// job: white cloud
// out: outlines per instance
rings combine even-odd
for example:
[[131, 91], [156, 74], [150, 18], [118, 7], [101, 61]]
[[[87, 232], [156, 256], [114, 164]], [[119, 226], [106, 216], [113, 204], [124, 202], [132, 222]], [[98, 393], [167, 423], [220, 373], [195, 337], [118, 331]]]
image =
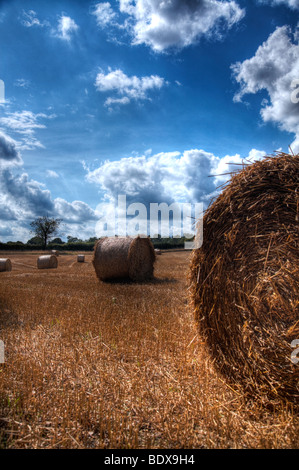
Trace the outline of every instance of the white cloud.
[[102, 28], [106, 26], [111, 23], [114, 19], [116, 15], [116, 14], [111, 7], [110, 3], [108, 2], [103, 2], [95, 5], [94, 9], [92, 13], [96, 18], [97, 25]]
[[63, 219], [64, 229], [73, 235], [81, 238], [86, 235], [86, 237], [95, 236], [96, 216], [94, 210], [84, 202], [80, 201], [69, 202], [61, 198], [52, 199], [51, 192], [47, 189], [39, 182], [31, 179], [27, 173], [15, 174], [6, 166], [0, 173], [0, 212], [1, 228], [0, 232], [1, 240], [19, 240], [26, 241], [31, 237], [29, 224], [35, 217], [46, 215]]
[[[95, 235], [96, 225], [101, 215], [108, 215], [111, 210], [111, 205], [105, 203], [116, 203], [118, 195], [126, 194], [128, 204], [135, 202], [142, 202], [147, 208], [150, 202], [165, 202], [169, 204], [173, 202], [203, 202], [206, 207], [211, 197], [218, 195], [217, 186], [229, 179], [227, 175], [221, 176], [221, 173], [227, 173], [236, 168], [234, 164], [243, 162], [240, 155], [228, 156], [221, 158], [203, 150], [194, 149], [183, 152], [162, 152], [152, 156], [150, 149], [143, 156], [126, 158], [113, 162], [107, 161], [97, 169], [92, 171], [82, 162], [88, 182], [98, 185], [105, 195], [103, 203], [98, 206], [99, 211], [94, 211], [89, 205], [82, 201], [69, 202], [61, 198], [52, 198], [51, 193], [44, 185], [37, 181], [31, 179], [27, 173], [14, 174], [11, 168], [4, 167], [0, 175], [0, 199], [1, 239], [20, 240], [25, 241], [30, 238], [29, 224], [35, 217], [47, 214], [50, 216], [62, 218], [65, 232], [84, 239]], [[260, 159], [265, 153], [257, 150], [252, 150], [249, 155], [253, 159]], [[13, 160], [15, 154], [13, 149], [8, 149]], [[209, 178], [210, 174], [216, 176]]]
[[[243, 160], [240, 155], [228, 156], [221, 158], [203, 150], [193, 149], [182, 152], [163, 152], [153, 155], [148, 154], [138, 157], [131, 157], [123, 158], [117, 161], [107, 161], [98, 168], [92, 171], [86, 168], [86, 178], [88, 182], [97, 184], [105, 194], [105, 198], [111, 202], [116, 202], [118, 195], [125, 194], [129, 203], [134, 201], [146, 204], [157, 202], [164, 202], [168, 203], [175, 202], [203, 202], [207, 205], [211, 197], [216, 194], [216, 188], [229, 179], [228, 173], [240, 167], [235, 164], [241, 164]], [[252, 150], [248, 157], [253, 161], [261, 158], [266, 153], [256, 150]]]
[[244, 10], [240, 8], [237, 2], [232, 0], [223, 1], [213, 0], [167, 0], [163, 1], [157, 0], [120, 0], [120, 12], [129, 15], [129, 20], [126, 27], [130, 27], [133, 38], [133, 44], [146, 44], [156, 51], [161, 52], [169, 48], [182, 48], [188, 46], [197, 42], [202, 36], [217, 37], [221, 37], [221, 30], [229, 29], [241, 20], [245, 14]]
[[70, 203], [65, 200], [61, 198], [57, 198], [53, 201], [54, 205], [54, 213], [63, 219], [66, 223], [70, 224], [74, 223], [78, 223], [82, 224], [89, 221], [96, 220], [95, 212], [84, 202], [80, 201], [74, 201]]
[[21, 19], [21, 23], [26, 27], [38, 26], [41, 27], [43, 26], [43, 23], [39, 20], [35, 11], [33, 10], [31, 10], [27, 11], [23, 10]]
[[259, 3], [267, 3], [273, 6], [284, 4], [292, 9], [299, 9], [299, 4], [298, 0], [259, 0]]
[[42, 113], [34, 114], [33, 112], [24, 110], [20, 112], [8, 113], [6, 117], [0, 118], [0, 123], [5, 126], [21, 134], [33, 134], [35, 129], [41, 129], [46, 127], [45, 125], [38, 122], [38, 118], [43, 117], [48, 117]]
[[44, 189], [42, 184], [34, 180], [30, 179], [27, 173], [23, 173], [20, 175], [16, 175], [8, 169], [5, 169], [1, 175], [0, 182], [2, 201], [5, 199], [7, 206], [17, 214], [20, 220], [45, 213], [52, 213], [53, 209], [53, 203], [51, 199], [50, 191]]
[[72, 34], [76, 32], [77, 31], [79, 27], [75, 22], [73, 19], [68, 16], [62, 15], [59, 19], [58, 23], [57, 32], [58, 37], [66, 41], [70, 41], [71, 39]]
[[21, 142], [17, 142], [18, 149], [25, 150], [37, 148], [44, 148], [40, 141], [37, 140], [34, 135], [36, 130], [46, 128], [45, 124], [41, 123], [39, 119], [52, 119], [56, 117], [55, 114], [48, 115], [43, 113], [38, 113], [36, 114], [30, 111], [24, 110], [11, 113], [7, 111], [6, 116], [0, 118], [0, 125], [4, 126], [5, 128], [18, 134], [21, 136]]
[[110, 70], [107, 74], [102, 73], [98, 73], [95, 83], [96, 89], [101, 92], [115, 92], [123, 97], [119, 98], [108, 97], [105, 103], [105, 106], [110, 106], [114, 104], [119, 104], [124, 105], [129, 103], [131, 99], [140, 100], [147, 99], [148, 92], [153, 90], [162, 88], [162, 86], [166, 84], [165, 80], [159, 76], [156, 75], [140, 77], [134, 76], [129, 77], [120, 69], [113, 71]]
[[122, 98], [114, 98], [108, 97], [105, 101], [104, 106], [108, 108], [111, 112], [114, 108], [114, 106], [117, 106], [122, 105], [120, 106], [126, 105], [130, 103], [130, 99], [126, 96]]
[[[23, 162], [19, 150], [20, 144], [0, 130], [0, 218], [1, 222], [0, 233], [1, 240], [19, 240], [26, 241], [30, 236], [29, 224], [35, 217], [46, 215], [63, 219], [66, 230], [73, 235], [82, 238], [83, 234], [86, 238], [95, 235], [96, 217], [94, 210], [83, 201], [77, 201], [69, 202], [61, 198], [52, 198], [51, 193], [43, 184], [33, 179], [19, 168]], [[10, 122], [11, 127], [15, 127], [21, 133], [31, 132], [32, 128], [28, 123], [35, 124], [34, 115], [25, 113], [21, 118], [21, 124], [15, 115]], [[47, 170], [46, 177], [59, 178], [58, 174], [52, 170]]]
[[50, 22], [47, 20], [42, 21], [37, 17], [37, 13], [33, 10], [26, 11], [24, 9], [19, 19], [23, 26], [30, 28], [34, 26], [41, 27], [45, 27], [49, 30], [52, 35], [69, 42], [72, 36], [79, 28], [75, 21], [70, 17], [63, 14], [59, 17], [57, 27], [52, 27]]
[[293, 151], [299, 151], [299, 104], [292, 101], [292, 90], [291, 86], [294, 80], [299, 80], [299, 50], [298, 39], [296, 42], [296, 36], [299, 32], [299, 26], [293, 36], [291, 29], [287, 26], [278, 27], [258, 49], [253, 57], [241, 63], [239, 62], [233, 65], [232, 68], [235, 78], [240, 85], [240, 90], [234, 97], [235, 101], [242, 101], [244, 94], [255, 94], [262, 90], [266, 90], [269, 96], [269, 100], [263, 100], [261, 104], [261, 115], [264, 122], [272, 122], [276, 124], [283, 130], [295, 134], [295, 140], [291, 145]]
[[[128, 222], [127, 231], [131, 234], [136, 233], [136, 223], [130, 224], [125, 212], [131, 204], [135, 204], [135, 208], [139, 211], [142, 203], [142, 209], [138, 216], [139, 228], [140, 232], [149, 234], [151, 229], [149, 225], [149, 218], [153, 202], [157, 204], [165, 203], [169, 209], [174, 202], [177, 208], [183, 203], [192, 204], [191, 211], [195, 209], [195, 203], [202, 203], [205, 210], [212, 198], [217, 196], [220, 192], [219, 186], [229, 180], [229, 172], [239, 170], [243, 160], [239, 155], [227, 156], [220, 158], [211, 153], [196, 148], [182, 152], [162, 152], [153, 156], [149, 150], [144, 156], [123, 158], [117, 161], [107, 161], [97, 169], [92, 171], [85, 167], [87, 181], [98, 185], [104, 194], [104, 198], [98, 205], [96, 211], [99, 221], [97, 225], [97, 236], [103, 236], [103, 230], [108, 230], [105, 234], [114, 235], [116, 227], [121, 221]], [[261, 159], [266, 153], [253, 149], [248, 156], [253, 161]], [[189, 216], [185, 215], [184, 219], [188, 226], [187, 232], [191, 234], [194, 229]], [[166, 218], [163, 223], [163, 228], [167, 233], [172, 226]], [[126, 206], [119, 207], [119, 196], [126, 196]], [[109, 227], [104, 228], [107, 223]]]
[[52, 170], [47, 170], [46, 175], [47, 177], [52, 178], [59, 178], [59, 175], [57, 174], [58, 173]]
[[27, 89], [30, 85], [30, 81], [26, 79], [22, 78], [20, 79], [16, 79], [14, 83], [14, 86]]

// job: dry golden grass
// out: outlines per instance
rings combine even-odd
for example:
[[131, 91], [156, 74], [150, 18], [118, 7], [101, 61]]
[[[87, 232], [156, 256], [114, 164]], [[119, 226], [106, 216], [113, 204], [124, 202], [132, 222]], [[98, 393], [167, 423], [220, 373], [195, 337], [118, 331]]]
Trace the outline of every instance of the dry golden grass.
[[0, 338], [5, 344], [5, 364], [0, 366], [0, 448], [159, 448], [299, 448], [298, 417], [283, 404], [270, 411], [262, 408], [257, 403], [248, 401], [228, 387], [214, 370], [201, 342], [188, 306], [185, 273], [188, 268], [190, 253], [184, 252], [163, 253], [156, 261], [155, 280], [145, 283], [102, 283], [97, 280], [91, 261], [92, 254], [85, 253], [85, 263], [78, 263], [75, 255], [60, 255], [58, 270], [37, 271], [35, 254], [10, 254], [14, 270], [0, 274]]

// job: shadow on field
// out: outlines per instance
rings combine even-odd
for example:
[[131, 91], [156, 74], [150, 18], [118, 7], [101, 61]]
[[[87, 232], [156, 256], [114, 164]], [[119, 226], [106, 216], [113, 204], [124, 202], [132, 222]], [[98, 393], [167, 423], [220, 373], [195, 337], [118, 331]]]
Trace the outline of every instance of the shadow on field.
[[177, 283], [180, 281], [178, 280], [173, 278], [169, 278], [168, 277], [164, 278], [154, 278], [147, 282], [150, 284], [162, 284]]
[[163, 284], [176, 283], [180, 282], [176, 279], [172, 278], [153, 278], [148, 280], [140, 281], [134, 281], [129, 279], [119, 278], [115, 278], [110, 280], [100, 281], [100, 283], [109, 284], [114, 284], [121, 285], [119, 284], [128, 285], [141, 285], [139, 284], [146, 285], [152, 285]]

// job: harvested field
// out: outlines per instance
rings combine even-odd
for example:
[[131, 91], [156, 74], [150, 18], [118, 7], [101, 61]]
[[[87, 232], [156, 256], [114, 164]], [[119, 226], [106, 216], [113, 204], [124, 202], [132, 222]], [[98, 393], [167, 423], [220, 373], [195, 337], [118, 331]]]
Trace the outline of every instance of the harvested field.
[[36, 268], [37, 253], [24, 254], [20, 253], [9, 254], [13, 268], [11, 272], [2, 272], [0, 279], [0, 338], [5, 343], [5, 364], [0, 364], [0, 448], [166, 448], [299, 448], [299, 420], [292, 409], [278, 402], [274, 410], [264, 409], [258, 402], [248, 399], [225, 383], [213, 367], [198, 333], [188, 304], [185, 274], [188, 270], [191, 252], [163, 252], [156, 262], [154, 279], [144, 283], [132, 282], [104, 283], [98, 281], [92, 263], [92, 253], [85, 253], [85, 263], [78, 263], [76, 254], [60, 255], [58, 269], [41, 271]]

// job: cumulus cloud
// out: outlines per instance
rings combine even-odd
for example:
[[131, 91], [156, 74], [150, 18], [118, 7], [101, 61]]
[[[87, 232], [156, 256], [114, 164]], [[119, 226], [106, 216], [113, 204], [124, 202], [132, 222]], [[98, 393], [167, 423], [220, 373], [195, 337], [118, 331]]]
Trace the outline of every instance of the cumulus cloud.
[[16, 174], [6, 164], [0, 173], [0, 201], [1, 239], [19, 240], [26, 241], [30, 238], [30, 223], [34, 218], [46, 215], [63, 219], [64, 229], [76, 236], [83, 237], [84, 234], [87, 237], [94, 236], [95, 232], [96, 218], [95, 211], [84, 202], [80, 201], [69, 202], [61, 198], [52, 198], [51, 193], [43, 184], [30, 178], [27, 173]]
[[[94, 236], [96, 216], [94, 210], [84, 202], [80, 201], [69, 202], [61, 198], [53, 199], [50, 191], [41, 183], [30, 178], [20, 167], [23, 163], [20, 152], [20, 144], [0, 130], [0, 199], [1, 239], [21, 240], [26, 241], [30, 235], [29, 223], [36, 217], [46, 215], [63, 219], [66, 229], [75, 236]], [[29, 112], [11, 113], [3, 123], [27, 139], [36, 129], [45, 127], [37, 122], [37, 117], [51, 117], [43, 114], [35, 115]], [[52, 170], [47, 170], [46, 176], [52, 178], [59, 178], [58, 174]]]
[[11, 202], [11, 207], [18, 206], [23, 213], [40, 215], [46, 212], [52, 213], [54, 207], [51, 198], [50, 191], [43, 189], [42, 184], [30, 179], [27, 173], [22, 173], [21, 175], [15, 176], [10, 170], [6, 170], [2, 173], [0, 181], [2, 193], [6, 195], [7, 200]]
[[182, 48], [198, 42], [202, 36], [217, 37], [221, 36], [222, 31], [230, 28], [241, 20], [245, 14], [244, 10], [240, 8], [237, 2], [232, 0], [223, 1], [213, 0], [169, 0], [165, 1], [155, 0], [120, 0], [120, 11], [130, 16], [126, 26], [130, 28], [133, 38], [133, 44], [146, 44], [156, 51], [161, 52], [169, 48]]
[[70, 203], [61, 198], [52, 199], [50, 190], [44, 188], [43, 184], [29, 178], [28, 173], [23, 173], [19, 175], [15, 175], [11, 170], [6, 169], [1, 173], [0, 182], [2, 200], [2, 204], [4, 200], [8, 203], [8, 207], [15, 212], [20, 211], [23, 219], [27, 217], [34, 217], [43, 215], [47, 213], [51, 216], [60, 217], [67, 223], [82, 223], [95, 219], [94, 211], [85, 203], [81, 201], [74, 201]]
[[[211, 153], [196, 148], [182, 152], [162, 152], [155, 155], [145, 155], [138, 157], [131, 157], [123, 158], [117, 161], [107, 161], [98, 168], [92, 171], [87, 169], [86, 178], [88, 182], [97, 184], [105, 194], [108, 202], [116, 202], [118, 195], [126, 194], [128, 202], [137, 201], [146, 204], [158, 202], [170, 203], [175, 202], [203, 202], [207, 205], [211, 197], [216, 194], [218, 186], [228, 180], [228, 176], [222, 174], [230, 172], [236, 169], [236, 164], [240, 164], [243, 160], [240, 155], [227, 156], [223, 158], [218, 157]], [[248, 157], [251, 161], [259, 159], [266, 153], [256, 150], [252, 150]]]
[[89, 221], [96, 220], [95, 212], [85, 203], [81, 201], [74, 201], [70, 203], [65, 200], [61, 198], [56, 198], [54, 201], [54, 213], [58, 214], [66, 223], [70, 224], [74, 223], [78, 223], [82, 224]]
[[95, 5], [94, 9], [92, 13], [96, 18], [97, 25], [102, 28], [105, 27], [113, 21], [116, 15], [116, 14], [113, 10], [109, 2], [103, 2]]
[[[184, 234], [193, 232], [192, 217], [201, 215], [194, 213], [196, 203], [202, 203], [202, 208], [206, 209], [210, 201], [219, 194], [220, 190], [219, 186], [225, 183], [229, 178], [228, 173], [240, 168], [243, 161], [240, 155], [227, 156], [221, 158], [203, 150], [193, 149], [182, 152], [162, 152], [153, 156], [148, 151], [144, 156], [123, 158], [117, 161], [107, 161], [98, 168], [92, 171], [85, 167], [87, 181], [98, 185], [105, 196], [102, 201], [97, 207], [96, 212], [99, 218], [97, 226], [97, 236], [109, 235], [113, 236], [118, 227], [125, 227], [127, 221], [127, 233], [136, 235], [136, 230], [141, 233], [154, 234], [161, 230], [164, 235], [171, 233], [175, 235], [174, 229], [181, 237], [182, 223], [184, 227]], [[162, 221], [159, 229], [152, 226], [149, 218], [155, 204], [160, 207], [169, 208], [176, 207], [175, 212], [179, 207], [180, 215], [185, 203], [191, 204], [191, 213], [183, 214], [183, 220], [179, 218], [176, 223], [172, 225], [175, 215], [171, 213]], [[266, 153], [253, 149], [248, 156], [248, 160], [253, 161], [261, 159]], [[137, 227], [135, 210], [139, 211]], [[131, 213], [125, 212], [132, 208]]]
[[57, 36], [64, 40], [69, 42], [71, 40], [72, 34], [76, 32], [77, 31], [79, 27], [75, 22], [73, 19], [68, 16], [63, 15], [59, 18], [58, 23], [57, 32]]
[[[104, 196], [100, 205], [100, 211], [110, 218], [111, 204], [116, 204], [119, 195], [126, 194], [128, 205], [135, 202], [143, 203], [148, 209], [150, 203], [159, 203], [164, 202], [169, 205], [175, 202], [203, 202], [206, 207], [212, 197], [216, 196], [220, 190], [216, 188], [228, 179], [228, 175], [221, 175], [236, 169], [236, 163], [243, 163], [240, 155], [228, 156], [221, 158], [203, 150], [192, 149], [184, 152], [162, 152], [153, 156], [149, 150], [144, 156], [124, 158], [114, 162], [107, 161], [97, 169], [91, 171], [85, 164], [86, 180], [90, 183], [98, 185]], [[52, 198], [51, 193], [43, 184], [30, 178], [27, 173], [15, 174], [10, 167], [3, 167], [0, 177], [0, 208], [2, 224], [2, 230], [0, 234], [2, 238], [26, 241], [30, 237], [29, 224], [35, 217], [46, 215], [62, 218], [65, 232], [81, 238], [88, 238], [95, 235], [96, 225], [101, 215], [98, 210], [93, 210], [89, 205], [82, 201], [69, 202], [61, 198]], [[253, 149], [248, 156], [253, 160], [260, 159], [265, 153]]]
[[262, 100], [261, 107], [261, 115], [264, 122], [272, 122], [278, 125], [280, 129], [295, 134], [295, 139], [291, 146], [294, 151], [299, 151], [299, 106], [298, 101], [291, 98], [296, 94], [292, 88], [298, 82], [299, 76], [299, 45], [296, 36], [299, 32], [299, 26], [293, 35], [289, 26], [278, 27], [258, 49], [253, 57], [242, 62], [238, 62], [232, 66], [233, 73], [236, 80], [240, 85], [240, 89], [233, 99], [237, 102], [242, 100], [245, 94], [255, 94], [262, 90], [266, 90], [270, 98]]
[[129, 103], [131, 99], [140, 100], [148, 99], [148, 92], [156, 89], [160, 89], [167, 83], [162, 77], [155, 75], [140, 77], [134, 76], [128, 77], [123, 71], [119, 69], [112, 71], [110, 68], [107, 74], [101, 72], [97, 74], [95, 85], [96, 89], [101, 92], [114, 92], [119, 95], [121, 95], [121, 98], [115, 98], [111, 97], [107, 98], [105, 105], [110, 106], [114, 104], [119, 104], [124, 105]]
[[22, 161], [19, 151], [17, 149], [17, 143], [7, 135], [0, 131], [0, 166], [4, 167], [3, 166], [3, 164], [7, 165], [7, 163], [19, 164], [23, 162]]
[[9, 207], [4, 203], [0, 201], [0, 220], [3, 221], [10, 221], [17, 220], [17, 214]]

